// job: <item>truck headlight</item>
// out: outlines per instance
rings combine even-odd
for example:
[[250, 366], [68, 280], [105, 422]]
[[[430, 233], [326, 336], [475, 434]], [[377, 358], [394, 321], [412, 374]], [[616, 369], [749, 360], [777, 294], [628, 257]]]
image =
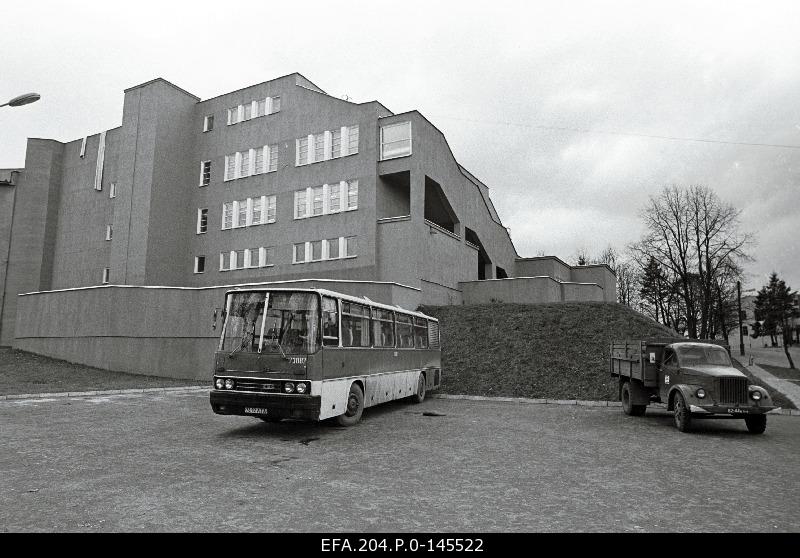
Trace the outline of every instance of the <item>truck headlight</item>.
[[216, 389], [223, 389], [224, 385], [224, 380], [220, 378], [217, 378], [215, 381], [215, 385]]
[[750, 394], [751, 398], [756, 401], [760, 401], [762, 398], [762, 394], [759, 390], [754, 390], [750, 392]]
[[306, 393], [307, 389], [307, 384], [302, 382], [296, 384], [296, 391], [298, 394], [302, 394]]
[[234, 388], [234, 381], [231, 379], [226, 379], [224, 383], [225, 387], [225, 389], [229, 389], [229, 390]]
[[706, 397], [706, 393], [704, 389], [702, 388], [700, 388], [696, 390], [696, 396], [701, 399], [703, 399]]
[[287, 393], [293, 393], [295, 388], [295, 387], [294, 383], [290, 382], [286, 382], [284, 385], [284, 392]]

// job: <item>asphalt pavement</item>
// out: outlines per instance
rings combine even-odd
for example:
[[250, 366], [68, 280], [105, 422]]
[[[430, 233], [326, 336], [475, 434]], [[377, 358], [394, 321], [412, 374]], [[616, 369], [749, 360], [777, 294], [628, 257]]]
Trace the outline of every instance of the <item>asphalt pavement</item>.
[[213, 415], [205, 392], [173, 391], [0, 401], [0, 471], [0, 531], [77, 532], [245, 531], [274, 532], [308, 531], [369, 533], [390, 531], [461, 532], [800, 532], [800, 417], [770, 416], [765, 435], [750, 435], [741, 420], [698, 420], [695, 433], [678, 433], [667, 411], [653, 408], [642, 418], [625, 416], [619, 408], [432, 399], [418, 406], [399, 401], [365, 411], [361, 424], [347, 429], [323, 423], [264, 423], [254, 418]]

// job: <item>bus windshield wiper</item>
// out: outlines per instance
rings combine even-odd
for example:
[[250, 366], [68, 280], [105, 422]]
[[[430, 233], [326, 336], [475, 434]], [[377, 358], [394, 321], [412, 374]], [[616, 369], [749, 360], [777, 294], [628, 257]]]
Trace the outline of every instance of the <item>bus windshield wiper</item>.
[[238, 351], [242, 349], [248, 344], [246, 340], [247, 339], [242, 339], [242, 340], [239, 347], [235, 348], [230, 354], [229, 352], [229, 357], [231, 357]]

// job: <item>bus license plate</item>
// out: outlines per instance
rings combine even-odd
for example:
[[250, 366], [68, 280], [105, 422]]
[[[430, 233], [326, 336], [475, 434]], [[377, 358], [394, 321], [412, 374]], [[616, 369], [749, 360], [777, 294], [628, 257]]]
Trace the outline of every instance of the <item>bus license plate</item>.
[[733, 408], [728, 408], [726, 413], [735, 414], [749, 414], [749, 410], [747, 409]]
[[245, 407], [243, 411], [247, 414], [268, 415], [268, 409], [264, 408], [252, 407]]

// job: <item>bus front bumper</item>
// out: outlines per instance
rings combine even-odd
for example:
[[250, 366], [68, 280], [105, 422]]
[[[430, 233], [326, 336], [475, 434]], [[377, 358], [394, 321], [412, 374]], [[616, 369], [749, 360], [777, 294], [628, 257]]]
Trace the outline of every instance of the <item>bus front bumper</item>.
[[213, 411], [218, 414], [247, 416], [302, 419], [309, 420], [319, 420], [321, 404], [321, 396], [297, 395], [264, 394], [223, 390], [211, 390], [210, 395], [210, 403]]

